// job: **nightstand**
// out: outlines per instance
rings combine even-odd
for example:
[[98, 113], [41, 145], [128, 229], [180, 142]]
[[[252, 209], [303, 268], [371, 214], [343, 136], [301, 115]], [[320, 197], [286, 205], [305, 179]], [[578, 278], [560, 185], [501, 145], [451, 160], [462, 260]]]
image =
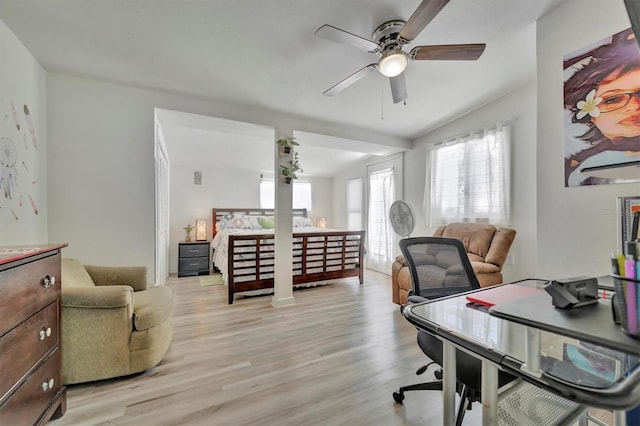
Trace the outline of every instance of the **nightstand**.
[[178, 277], [194, 276], [201, 275], [209, 275], [210, 267], [210, 241], [194, 241], [192, 242], [179, 242], [179, 256]]

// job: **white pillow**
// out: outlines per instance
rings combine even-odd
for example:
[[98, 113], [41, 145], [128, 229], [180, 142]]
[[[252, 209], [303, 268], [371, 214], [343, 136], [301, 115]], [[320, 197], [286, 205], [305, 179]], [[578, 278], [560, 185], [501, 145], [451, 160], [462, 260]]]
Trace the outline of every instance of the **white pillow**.
[[220, 222], [220, 229], [261, 229], [261, 227], [257, 220], [255, 216], [252, 216], [240, 214], [230, 214], [224, 216]]
[[309, 218], [297, 216], [293, 216], [293, 226], [296, 227], [313, 227], [313, 222]]

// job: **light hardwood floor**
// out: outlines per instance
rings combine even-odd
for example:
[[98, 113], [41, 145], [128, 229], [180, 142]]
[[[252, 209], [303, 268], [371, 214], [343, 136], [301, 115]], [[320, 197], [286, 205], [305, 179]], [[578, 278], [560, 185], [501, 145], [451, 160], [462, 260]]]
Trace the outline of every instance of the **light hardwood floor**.
[[[436, 391], [408, 392], [404, 405], [395, 404], [391, 395], [399, 386], [433, 379], [431, 372], [416, 377], [415, 372], [426, 360], [416, 343], [416, 331], [400, 314], [398, 306], [391, 302], [390, 276], [367, 271], [364, 285], [360, 286], [355, 278], [340, 280], [328, 285], [294, 292], [296, 306], [275, 309], [270, 304], [271, 296], [244, 298], [238, 297], [233, 305], [228, 305], [225, 286], [201, 287], [198, 278], [170, 278], [168, 285], [175, 289], [177, 298], [172, 343], [164, 360], [156, 367], [139, 375], [68, 387], [67, 413], [50, 425], [400, 425], [438, 425], [441, 421], [441, 393]], [[482, 412], [479, 406], [468, 412], [465, 425], [477, 424]]]

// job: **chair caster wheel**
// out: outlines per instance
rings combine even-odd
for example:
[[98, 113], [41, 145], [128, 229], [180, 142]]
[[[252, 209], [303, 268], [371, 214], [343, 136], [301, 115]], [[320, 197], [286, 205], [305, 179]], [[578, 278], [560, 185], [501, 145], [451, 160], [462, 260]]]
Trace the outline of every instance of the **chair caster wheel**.
[[402, 403], [404, 399], [404, 395], [403, 393], [393, 392], [393, 397], [396, 403], [401, 404], [403, 404]]

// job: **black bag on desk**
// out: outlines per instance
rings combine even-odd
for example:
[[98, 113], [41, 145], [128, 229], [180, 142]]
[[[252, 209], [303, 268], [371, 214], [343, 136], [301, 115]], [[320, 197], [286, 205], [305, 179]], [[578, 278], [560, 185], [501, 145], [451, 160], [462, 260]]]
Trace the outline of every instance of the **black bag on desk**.
[[557, 308], [566, 309], [577, 308], [593, 304], [598, 303], [598, 283], [597, 278], [582, 277], [554, 280], [547, 283], [544, 288], [552, 297], [552, 303]]

